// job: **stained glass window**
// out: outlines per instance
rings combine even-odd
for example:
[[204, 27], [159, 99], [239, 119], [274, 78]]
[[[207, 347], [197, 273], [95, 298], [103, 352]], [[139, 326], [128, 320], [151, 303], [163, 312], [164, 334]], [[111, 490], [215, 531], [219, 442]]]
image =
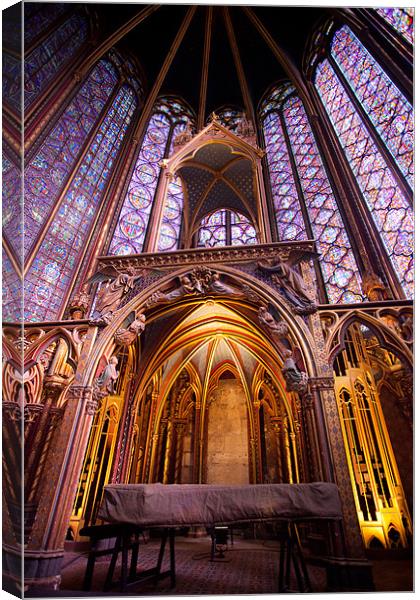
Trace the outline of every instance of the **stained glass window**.
[[91, 142], [83, 161], [77, 169], [64, 196], [54, 220], [49, 227], [38, 253], [29, 270], [25, 282], [25, 321], [40, 321], [56, 318], [70, 284], [85, 241], [104, 193], [122, 142], [138, 102], [132, 89], [125, 84], [120, 89]]
[[265, 141], [271, 184], [271, 188], [278, 231], [280, 241], [307, 239], [307, 235], [293, 173], [285, 138], [280, 120], [280, 116], [273, 111], [266, 118], [263, 123]]
[[198, 234], [198, 247], [205, 247], [224, 246], [233, 245], [244, 245], [257, 243], [257, 238], [255, 229], [250, 221], [242, 214], [225, 209], [222, 209], [209, 215], [202, 220]]
[[109, 253], [123, 255], [141, 253], [143, 249], [143, 245], [160, 171], [160, 162], [164, 158], [167, 141], [170, 129], [170, 121], [164, 114], [156, 113], [150, 120], [126, 195], [119, 219], [111, 244]]
[[169, 185], [160, 232], [160, 236], [158, 246], [158, 251], [169, 251], [177, 249], [181, 224], [183, 203], [183, 193], [181, 181], [179, 177], [176, 177]]
[[10, 160], [5, 152], [5, 144], [3, 141], [2, 166], [2, 195], [3, 217], [3, 234], [5, 238], [15, 251], [17, 257], [21, 260], [22, 250], [23, 222], [22, 216], [21, 181], [21, 175], [17, 166]]
[[12, 108], [15, 112], [19, 113], [20, 111], [22, 98], [21, 73], [21, 60], [5, 51], [4, 50], [2, 57], [2, 94], [3, 102]]
[[390, 8], [376, 8], [377, 12], [395, 29], [402, 34], [404, 38], [412, 44], [413, 44], [413, 26], [414, 8]]
[[87, 19], [83, 16], [77, 14], [73, 14], [62, 24], [55, 30], [25, 58], [24, 69], [24, 102], [25, 108], [28, 108], [40, 93], [45, 89], [55, 76], [59, 70], [62, 70], [65, 66], [81, 47], [87, 39], [89, 29]]
[[411, 298], [413, 291], [413, 214], [410, 204], [404, 195], [382, 155], [356, 109], [354, 104], [327, 59], [317, 66], [315, 81], [316, 87], [364, 197], [373, 219], [407, 296]]
[[348, 27], [344, 26], [335, 33], [331, 47], [331, 54], [348, 82], [367, 115], [380, 135], [404, 176], [412, 187], [414, 170], [413, 161], [413, 108], [375, 60], [359, 41]]
[[34, 3], [24, 3], [24, 38], [25, 44], [29, 44], [44, 31], [49, 27], [69, 9], [62, 3], [50, 3], [46, 4]]
[[[315, 238], [320, 256], [320, 262], [329, 301], [333, 303], [359, 302], [363, 300], [360, 277], [356, 261], [310, 125], [301, 100], [294, 93], [294, 88], [289, 84], [284, 84], [270, 91], [261, 106], [261, 109], [274, 208], [280, 241]], [[309, 233], [305, 224], [302, 206], [304, 206], [311, 226]]]
[[300, 99], [296, 95], [285, 102], [283, 112], [288, 134], [294, 157], [314, 237], [317, 243], [317, 249], [321, 256], [320, 261], [329, 300], [333, 303], [340, 303], [357, 302], [362, 300], [361, 287], [361, 282], [353, 252], [320, 155], [304, 108]]
[[[41, 228], [52, 208], [56, 204], [60, 194], [78, 158], [84, 143], [102, 111], [118, 80], [118, 75], [109, 61], [101, 60], [91, 72], [86, 81], [77, 94], [64, 111], [56, 126], [51, 130], [26, 168], [25, 175], [25, 255], [27, 255], [33, 244], [37, 240]], [[11, 226], [18, 227], [12, 222]]]
[[[244, 109], [229, 106], [218, 109], [215, 111], [218, 120], [222, 125], [236, 133], [238, 123], [243, 118], [244, 114]], [[207, 123], [211, 123], [212, 115], [210, 115], [207, 120]]]
[[2, 250], [2, 317], [5, 322], [17, 322], [21, 320], [22, 316], [22, 283], [3, 247]]
[[[178, 133], [184, 129], [188, 121], [191, 123], [192, 115], [183, 104], [172, 98], [160, 99], [154, 110], [144, 137], [123, 204], [119, 218], [109, 249], [109, 254], [125, 255], [142, 252], [150, 216], [161, 170], [160, 163], [165, 156], [171, 155], [174, 151], [174, 141]], [[177, 178], [170, 184], [165, 202], [158, 246], [161, 251], [169, 251], [177, 248], [182, 216], [183, 200], [182, 186]]]

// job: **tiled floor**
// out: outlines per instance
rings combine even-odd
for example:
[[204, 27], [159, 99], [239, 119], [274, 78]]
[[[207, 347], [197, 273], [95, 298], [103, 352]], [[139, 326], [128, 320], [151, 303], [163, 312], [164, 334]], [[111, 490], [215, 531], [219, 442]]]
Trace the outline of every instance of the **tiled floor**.
[[[126, 595], [144, 596], [159, 595], [249, 594], [268, 594], [277, 592], [277, 582], [279, 557], [278, 544], [274, 541], [235, 539], [233, 547], [229, 546], [223, 562], [210, 562], [210, 538], [184, 538], [176, 538], [176, 571], [177, 581], [175, 589], [170, 589], [169, 578], [160, 581], [156, 585], [150, 582], [134, 586]], [[108, 568], [109, 556], [98, 559], [95, 569], [91, 594], [82, 593], [81, 588], [87, 560], [86, 554], [67, 553], [62, 571], [61, 589], [55, 595], [62, 596], [102, 595], [102, 588]], [[372, 561], [376, 591], [411, 591], [413, 586], [412, 560], [382, 559]], [[146, 544], [141, 544], [139, 564], [141, 569], [146, 569], [155, 565], [159, 546], [158, 540], [151, 540]], [[309, 565], [309, 574], [314, 592], [326, 592], [326, 580], [324, 568]], [[118, 585], [111, 593], [106, 595], [118, 595]], [[165, 558], [163, 569], [169, 568]], [[292, 589], [297, 589], [292, 577]], [[116, 579], [119, 572], [119, 564], [117, 564]]]

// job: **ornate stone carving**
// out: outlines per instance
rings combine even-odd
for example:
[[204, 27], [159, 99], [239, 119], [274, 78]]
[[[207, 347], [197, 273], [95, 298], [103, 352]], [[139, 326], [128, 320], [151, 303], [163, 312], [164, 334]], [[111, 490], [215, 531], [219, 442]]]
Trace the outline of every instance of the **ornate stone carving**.
[[282, 369], [282, 373], [285, 379], [287, 391], [294, 391], [303, 394], [307, 391], [308, 381], [308, 377], [307, 373], [299, 371], [293, 358], [292, 357], [292, 351], [286, 351], [286, 358]]
[[379, 276], [375, 273], [371, 271], [368, 271], [363, 274], [362, 279], [362, 288], [368, 299], [370, 302], [387, 300], [388, 298], [387, 292], [385, 287], [382, 281]]
[[334, 376], [329, 377], [327, 376], [325, 377], [311, 377], [309, 380], [309, 385], [312, 390], [329, 390], [334, 389]]
[[98, 273], [89, 281], [105, 281], [115, 277], [119, 273], [125, 273], [133, 271], [140, 275], [140, 270], [160, 268], [172, 268], [182, 266], [202, 264], [204, 266], [217, 263], [227, 263], [252, 262], [270, 259], [278, 259], [295, 262], [306, 255], [310, 255], [315, 251], [313, 242], [303, 241], [290, 243], [282, 242], [267, 244], [257, 244], [249, 246], [202, 248], [187, 250], [179, 250], [168, 253], [155, 253], [139, 255], [102, 257], [98, 261]]
[[122, 299], [127, 293], [133, 289], [136, 280], [143, 276], [143, 272], [137, 273], [132, 267], [128, 266], [127, 272], [119, 272], [111, 266], [97, 273], [91, 280], [93, 282], [98, 281], [109, 282], [98, 291], [96, 302], [95, 311], [99, 316], [95, 317], [90, 323], [101, 326], [106, 325], [112, 320], [113, 314], [119, 306]]
[[124, 346], [128, 346], [132, 344], [137, 337], [144, 331], [145, 327], [145, 315], [140, 313], [135, 319], [129, 326], [127, 329], [119, 328], [116, 332], [114, 336], [116, 343]]
[[266, 329], [277, 337], [283, 338], [287, 336], [288, 332], [288, 328], [287, 324], [283, 321], [277, 321], [272, 315], [269, 311], [267, 306], [260, 306], [258, 316], [259, 321]]
[[76, 320], [84, 318], [88, 311], [90, 304], [90, 297], [87, 292], [88, 284], [84, 284], [80, 290], [76, 293], [70, 305], [69, 311], [72, 319]]
[[239, 296], [243, 295], [243, 291], [237, 288], [234, 288], [221, 281], [219, 274], [205, 267], [200, 266], [193, 270], [190, 274], [182, 275], [179, 279], [179, 286], [172, 290], [166, 293], [160, 292], [156, 292], [150, 297], [146, 303], [146, 307], [149, 308], [154, 305], [161, 302], [169, 302], [187, 296], [193, 296], [211, 294], [235, 295]]
[[118, 359], [116, 356], [112, 356], [109, 361], [102, 373], [99, 375], [94, 384], [94, 392], [95, 396], [105, 396], [114, 393], [114, 389], [115, 381], [118, 379], [119, 373], [116, 369], [116, 365], [118, 364]]
[[246, 138], [251, 138], [251, 139], [255, 138], [255, 132], [252, 120], [248, 119], [245, 112], [243, 112], [241, 118], [238, 123], [236, 129], [236, 134], [241, 137]]
[[184, 130], [179, 133], [175, 136], [173, 144], [175, 151], [186, 144], [187, 143], [193, 138], [193, 134], [191, 126], [192, 125], [188, 122]]
[[294, 310], [297, 314], [309, 314], [315, 312], [317, 307], [308, 294], [308, 291], [302, 277], [292, 266], [296, 259], [296, 254], [292, 251], [286, 261], [281, 256], [271, 259], [259, 262], [258, 267], [262, 270], [270, 273], [272, 279], [282, 290], [286, 298], [292, 306]]

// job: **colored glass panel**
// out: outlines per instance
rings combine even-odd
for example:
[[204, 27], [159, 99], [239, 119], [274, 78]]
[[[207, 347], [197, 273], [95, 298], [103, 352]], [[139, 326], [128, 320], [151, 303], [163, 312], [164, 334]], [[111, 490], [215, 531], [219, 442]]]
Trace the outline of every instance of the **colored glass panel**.
[[331, 48], [331, 53], [369, 118], [394, 158], [402, 173], [413, 188], [414, 167], [413, 162], [414, 125], [413, 120], [413, 108], [366, 49], [354, 35], [348, 27], [345, 26], [335, 33]]
[[[83, 145], [102, 111], [118, 80], [116, 72], [109, 62], [101, 60], [91, 72], [88, 78], [75, 97], [66, 108], [59, 121], [46, 138], [35, 155], [27, 166], [25, 174], [25, 204], [24, 208], [25, 220], [25, 256], [37, 239], [42, 226], [56, 202], [78, 158]], [[20, 225], [12, 222], [10, 227], [15, 228]]]
[[297, 97], [291, 97], [284, 105], [283, 112], [287, 130], [298, 173], [301, 186], [318, 251], [320, 255], [320, 263], [323, 274], [329, 300], [333, 303], [340, 303], [357, 302], [362, 300], [361, 283], [356, 261], [318, 149], [302, 101]]
[[21, 259], [22, 253], [23, 228], [22, 207], [22, 199], [21, 176], [18, 168], [7, 156], [4, 151], [5, 144], [3, 142], [2, 165], [2, 180], [3, 234], [5, 238], [15, 251], [17, 256]]
[[255, 229], [248, 219], [241, 214], [224, 209], [212, 213], [203, 219], [201, 223], [198, 235], [198, 247], [208, 247], [232, 245], [238, 245], [253, 244], [257, 243], [256, 233]]
[[15, 112], [20, 113], [22, 96], [21, 75], [21, 60], [5, 51], [4, 50], [2, 57], [2, 94], [3, 102], [12, 108]]
[[176, 177], [169, 185], [165, 205], [160, 231], [160, 235], [158, 247], [158, 251], [168, 251], [177, 250], [182, 217], [183, 203], [183, 192], [180, 178]]
[[257, 242], [256, 231], [252, 224], [242, 215], [238, 213], [232, 212], [230, 213], [231, 229], [231, 245], [241, 245], [256, 244]]
[[377, 12], [396, 30], [407, 40], [413, 45], [413, 26], [414, 8], [389, 8], [376, 8]]
[[202, 220], [198, 236], [198, 246], [203, 247], [225, 246], [227, 243], [226, 212], [224, 209], [213, 213]]
[[68, 8], [65, 4], [55, 3], [42, 4], [32, 3], [24, 3], [24, 38], [25, 44], [29, 44], [44, 31], [49, 27], [60, 17], [65, 13]]
[[266, 95], [261, 103], [260, 112], [260, 117], [263, 122], [265, 118], [271, 111], [279, 109], [284, 100], [291, 94], [296, 90], [293, 85], [289, 83], [285, 83], [275, 87]]
[[265, 141], [271, 184], [272, 195], [279, 238], [280, 241], [308, 239], [295, 182], [280, 118], [278, 114], [272, 112], [265, 119], [263, 125]]
[[143, 249], [143, 245], [155, 193], [160, 171], [160, 162], [164, 158], [165, 150], [170, 129], [170, 123], [167, 117], [158, 112], [151, 117], [126, 195], [116, 229], [110, 247], [109, 253], [123, 255], [141, 253]]
[[16, 322], [21, 321], [22, 309], [22, 283], [3, 247], [2, 250], [2, 317], [4, 322]]
[[48, 85], [56, 75], [58, 71], [63, 69], [66, 63], [72, 58], [87, 39], [88, 35], [88, 26], [87, 19], [75, 13], [54, 31], [25, 58], [24, 69], [24, 102], [25, 108], [28, 108], [36, 98]]
[[93, 139], [82, 163], [77, 169], [65, 194], [58, 211], [46, 234], [36, 257], [32, 264], [25, 281], [25, 307], [24, 318], [28, 321], [38, 321], [56, 318], [62, 304], [84, 246], [85, 241], [104, 193], [122, 142], [136, 107], [135, 93], [127, 86], [122, 86]]
[[358, 113], [354, 105], [329, 62], [325, 60], [317, 66], [315, 82], [318, 92], [344, 151], [381, 237], [407, 296], [412, 298], [413, 290], [413, 211]]

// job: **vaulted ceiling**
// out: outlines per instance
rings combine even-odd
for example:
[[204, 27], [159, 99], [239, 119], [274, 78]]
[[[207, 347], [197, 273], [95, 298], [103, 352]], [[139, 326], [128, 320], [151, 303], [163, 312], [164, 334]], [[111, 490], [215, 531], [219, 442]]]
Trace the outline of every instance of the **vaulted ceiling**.
[[[326, 17], [331, 9], [323, 8], [268, 6], [247, 7], [233, 6], [212, 6], [212, 13], [206, 110], [206, 115], [226, 104], [243, 107], [244, 103], [231, 43], [233, 37], [228, 35], [227, 20], [231, 22], [232, 28], [252, 103], [256, 105], [268, 87], [276, 81], [288, 77], [264, 39], [249, 17], [249, 10], [253, 13], [294, 65], [300, 69], [306, 41], [319, 21]], [[150, 90], [159, 72], [189, 7], [184, 5], [162, 5], [118, 42], [117, 47], [127, 50], [137, 58], [144, 72], [146, 88]], [[204, 52], [206, 24], [209, 12], [209, 6], [198, 5], [184, 38], [162, 85], [160, 93], [178, 95], [185, 99], [197, 114], [199, 108], [200, 86]], [[90, 4], [88, 11], [95, 13], [99, 26], [99, 42], [106, 38], [146, 6], [140, 4]]]

